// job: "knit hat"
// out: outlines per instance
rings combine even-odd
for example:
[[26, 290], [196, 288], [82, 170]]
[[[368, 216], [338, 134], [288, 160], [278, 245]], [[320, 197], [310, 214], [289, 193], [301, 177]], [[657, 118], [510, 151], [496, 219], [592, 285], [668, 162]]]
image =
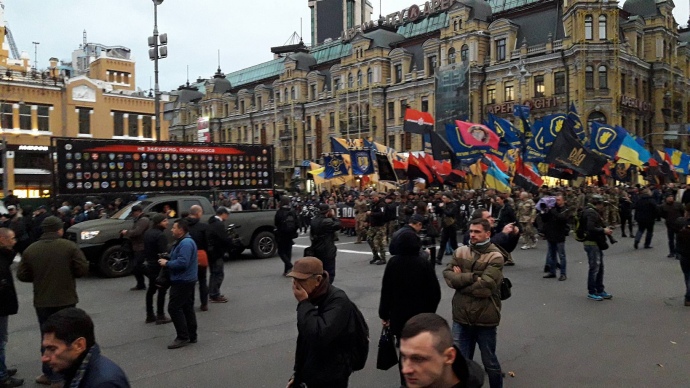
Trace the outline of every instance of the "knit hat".
[[164, 214], [158, 213], [154, 214], [151, 219], [152, 221], [154, 226], [157, 225], [167, 218]]
[[57, 232], [64, 227], [64, 223], [63, 222], [60, 218], [54, 216], [50, 216], [43, 220], [41, 224], [41, 228], [43, 229], [43, 232]]
[[424, 218], [423, 216], [418, 214], [411, 215], [409, 223], [422, 223], [424, 222]]

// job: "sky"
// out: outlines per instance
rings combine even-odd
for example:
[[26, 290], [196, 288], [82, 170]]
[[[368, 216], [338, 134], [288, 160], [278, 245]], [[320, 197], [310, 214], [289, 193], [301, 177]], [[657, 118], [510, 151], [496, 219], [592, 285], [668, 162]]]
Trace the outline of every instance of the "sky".
[[[286, 44], [293, 33], [300, 34], [300, 17], [305, 44], [310, 44], [310, 14], [307, 0], [165, 0], [158, 8], [158, 27], [160, 33], [167, 33], [169, 41], [168, 58], [159, 61], [161, 91], [175, 90], [187, 81], [187, 65], [191, 83], [199, 77], [210, 78], [218, 68], [218, 50], [220, 50], [220, 65], [223, 72], [228, 73], [273, 59], [270, 47]], [[118, 45], [130, 48], [136, 63], [136, 86], [147, 91], [153, 84], [154, 64], [148, 58], [147, 37], [153, 33], [153, 2], [149, 0], [1, 0], [5, 5], [5, 21], [10, 28], [20, 52], [25, 50], [34, 62], [34, 42], [38, 42], [38, 69], [46, 68], [50, 57], [68, 60], [82, 42], [82, 34], [86, 29], [88, 42], [114, 46]], [[422, 4], [424, 0], [380, 0], [384, 15], [406, 8], [415, 3]], [[677, 22], [683, 26], [687, 24], [690, 0], [676, 0], [674, 14]], [[374, 7], [373, 20], [380, 14], [379, 0], [370, 0]]]

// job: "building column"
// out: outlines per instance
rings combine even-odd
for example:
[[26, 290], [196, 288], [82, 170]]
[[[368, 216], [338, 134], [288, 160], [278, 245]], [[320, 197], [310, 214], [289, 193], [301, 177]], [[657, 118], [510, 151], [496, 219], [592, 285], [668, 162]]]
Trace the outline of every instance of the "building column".
[[137, 115], [137, 129], [138, 137], [143, 137], [143, 116], [141, 115]]
[[129, 136], [129, 115], [128, 113], [124, 113], [123, 116], [123, 136]]
[[14, 103], [12, 106], [13, 109], [12, 114], [12, 126], [14, 130], [19, 130], [20, 126], [20, 122], [19, 105], [18, 103]]
[[31, 129], [34, 130], [38, 130], [38, 125], [37, 110], [38, 106], [36, 105], [32, 105], [31, 108]]

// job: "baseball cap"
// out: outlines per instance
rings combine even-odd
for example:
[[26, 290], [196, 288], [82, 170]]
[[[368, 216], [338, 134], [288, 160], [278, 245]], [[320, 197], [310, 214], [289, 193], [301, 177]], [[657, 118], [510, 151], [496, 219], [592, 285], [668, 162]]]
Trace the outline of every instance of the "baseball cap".
[[424, 218], [423, 216], [418, 214], [411, 215], [409, 223], [422, 223], [424, 222]]
[[318, 259], [314, 257], [307, 257], [299, 259], [295, 262], [291, 271], [286, 276], [302, 280], [307, 279], [315, 275], [323, 275], [323, 266], [322, 262]]

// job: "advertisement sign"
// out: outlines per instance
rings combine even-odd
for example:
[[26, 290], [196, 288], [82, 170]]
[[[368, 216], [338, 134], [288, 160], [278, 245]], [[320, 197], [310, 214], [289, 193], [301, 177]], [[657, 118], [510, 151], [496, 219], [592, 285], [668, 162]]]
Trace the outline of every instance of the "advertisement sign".
[[273, 150], [272, 146], [228, 145], [206, 143], [202, 145], [172, 142], [125, 142], [118, 140], [100, 140], [69, 138], [54, 138], [53, 142], [56, 152], [56, 194], [93, 194], [135, 192], [163, 192], [254, 189], [273, 189]]
[[210, 126], [210, 122], [208, 118], [204, 117], [200, 117], [197, 121], [197, 142], [208, 143], [212, 142], [211, 141]]
[[439, 67], [436, 72], [436, 85], [435, 102], [436, 108], [435, 113], [436, 117], [435, 121], [436, 131], [445, 131], [445, 124], [454, 124], [456, 120], [467, 120], [470, 114], [469, 109], [469, 60], [462, 63], [452, 64]]

